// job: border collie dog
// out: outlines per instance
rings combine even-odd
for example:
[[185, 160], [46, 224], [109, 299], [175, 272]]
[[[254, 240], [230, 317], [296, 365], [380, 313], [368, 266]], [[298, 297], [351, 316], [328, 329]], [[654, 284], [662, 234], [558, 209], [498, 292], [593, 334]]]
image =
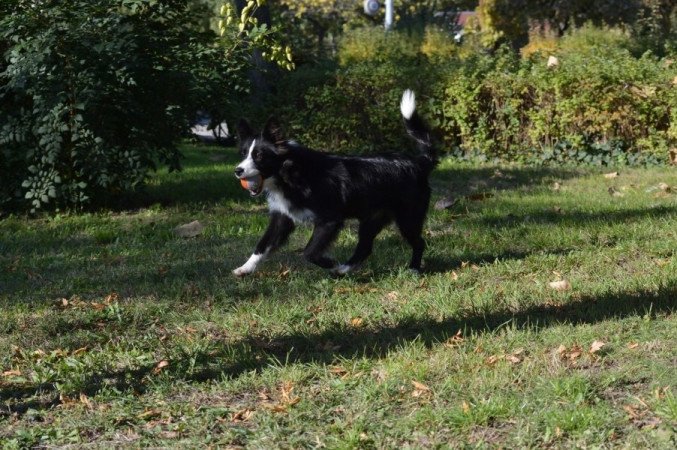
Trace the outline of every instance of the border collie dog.
[[[413, 249], [409, 269], [419, 273], [425, 244], [421, 235], [429, 204], [431, 192], [428, 181], [429, 175], [438, 162], [428, 129], [416, 111], [415, 96], [410, 89], [403, 93], [400, 107], [407, 133], [413, 138], [418, 149], [418, 155], [392, 154], [362, 157], [336, 155], [312, 150], [284, 137], [275, 120], [269, 119], [261, 133], [255, 133], [246, 121], [242, 120], [238, 126], [239, 143], [242, 160], [235, 170], [236, 177], [241, 179], [255, 177], [263, 182], [248, 188], [252, 196], [266, 193], [270, 212], [270, 223], [249, 259], [233, 272], [237, 277], [253, 273], [266, 256], [284, 244], [298, 223], [309, 222], [314, 225], [313, 234], [303, 252], [307, 260], [336, 274], [346, 274], [360, 265], [371, 254], [374, 239], [385, 226], [394, 220], [402, 235]], [[342, 265], [326, 253], [344, 225], [346, 218], [359, 220], [358, 241], [354, 254]]]

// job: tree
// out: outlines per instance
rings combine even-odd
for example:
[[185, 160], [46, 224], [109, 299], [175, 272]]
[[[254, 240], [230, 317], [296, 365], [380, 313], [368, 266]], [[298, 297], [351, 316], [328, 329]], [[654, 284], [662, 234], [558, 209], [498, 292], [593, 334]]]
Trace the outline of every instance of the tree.
[[271, 46], [275, 42], [268, 30], [249, 21], [256, 2], [237, 21], [231, 15], [222, 22], [221, 37], [200, 25], [193, 14], [189, 0], [9, 0], [4, 3], [6, 13], [0, 21], [0, 49], [4, 49], [3, 70], [0, 76], [0, 172], [3, 182], [0, 188], [0, 207], [37, 209], [98, 203], [115, 194], [135, 189], [143, 183], [149, 171], [166, 164], [171, 170], [180, 169], [180, 154], [175, 144], [185, 134], [196, 111], [218, 107], [225, 115], [228, 110], [235, 112], [248, 88], [246, 75], [251, 47], [257, 45]]

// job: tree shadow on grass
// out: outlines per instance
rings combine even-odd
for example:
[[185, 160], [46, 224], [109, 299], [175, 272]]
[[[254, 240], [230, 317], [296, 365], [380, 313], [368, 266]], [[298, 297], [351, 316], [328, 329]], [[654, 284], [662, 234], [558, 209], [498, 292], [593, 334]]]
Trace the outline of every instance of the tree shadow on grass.
[[202, 371], [187, 378], [198, 380], [206, 380], [224, 375], [236, 377], [248, 370], [259, 370], [268, 365], [270, 360], [285, 361], [285, 365], [304, 363], [332, 364], [338, 357], [347, 358], [356, 356], [379, 359], [398, 347], [414, 340], [430, 347], [443, 343], [460, 329], [466, 334], [490, 333], [502, 327], [509, 325], [519, 329], [542, 329], [563, 324], [581, 325], [628, 317], [672, 313], [677, 309], [677, 280], [654, 290], [641, 290], [622, 292], [612, 292], [599, 296], [584, 296], [577, 300], [563, 305], [535, 305], [519, 311], [501, 311], [450, 318], [442, 320], [414, 318], [404, 319], [396, 325], [370, 329], [354, 328], [341, 324], [319, 333], [293, 334], [271, 337], [251, 337], [242, 341], [226, 345], [214, 356], [247, 355], [244, 361], [233, 361], [213, 367], [206, 367]]
[[[505, 216], [480, 217], [476, 219], [481, 225], [489, 227], [502, 228], [533, 224], [549, 224], [565, 226], [580, 226], [601, 223], [611, 224], [616, 223], [626, 223], [647, 218], [657, 218], [677, 216], [677, 206], [660, 205], [654, 207], [612, 210], [600, 210], [592, 212], [586, 211], [558, 212], [549, 210], [540, 212], [531, 212], [524, 214], [509, 214]], [[517, 204], [514, 210], [518, 210]]]
[[453, 167], [436, 168], [431, 177], [431, 184], [435, 190], [448, 192], [455, 196], [465, 196], [494, 190], [498, 191], [522, 189], [537, 186], [556, 181], [562, 181], [589, 173], [589, 170], [577, 168], [520, 167], [510, 168], [482, 167]]
[[[463, 317], [453, 317], [441, 320], [413, 317], [402, 320], [395, 325], [372, 328], [354, 328], [341, 323], [317, 333], [296, 333], [273, 336], [253, 336], [234, 342], [215, 342], [210, 347], [192, 354], [190, 358], [172, 360], [162, 373], [176, 379], [198, 382], [221, 379], [225, 377], [236, 378], [247, 372], [262, 370], [273, 362], [287, 366], [299, 364], [331, 364], [342, 358], [362, 357], [373, 359], [385, 358], [392, 351], [410, 342], [419, 342], [429, 348], [442, 344], [459, 330], [464, 330], [464, 335], [490, 333], [506, 326], [522, 329], [541, 330], [550, 327], [564, 324], [581, 325], [636, 316], [654, 317], [660, 314], [672, 314], [677, 308], [677, 280], [653, 290], [648, 289], [609, 293], [597, 296], [588, 295], [564, 305], [542, 304], [515, 311], [504, 310], [483, 314], [474, 313]], [[81, 392], [93, 396], [104, 387], [113, 387], [122, 392], [130, 390], [142, 394], [146, 388], [147, 377], [154, 370], [154, 363], [132, 369], [94, 373], [82, 386]], [[54, 394], [42, 401], [31, 397], [40, 391], [55, 392], [55, 385], [30, 387], [0, 385], [0, 398], [10, 404], [0, 415], [23, 414], [30, 409], [47, 409], [59, 403], [59, 395]]]
[[[78, 258], [72, 257], [46, 271], [38, 264], [25, 273], [0, 274], [0, 295], [12, 296], [22, 292], [22, 301], [33, 299], [30, 292], [48, 289], [55, 290], [51, 299], [76, 295], [105, 295], [114, 291], [123, 296], [171, 295], [177, 280], [200, 285], [202, 291], [207, 293], [214, 289], [223, 289], [223, 279], [231, 280], [230, 270], [236, 267], [241, 255], [231, 261], [232, 268], [226, 265], [226, 259], [234, 257], [228, 255], [228, 239], [196, 239], [185, 253], [180, 253], [181, 247], [176, 247], [172, 251], [184, 256], [160, 266], [141, 261], [116, 265], [114, 261], [103, 258], [83, 269], [81, 261], [98, 252], [107, 246], [89, 241], [74, 241], [73, 238], [45, 240], [38, 245], [29, 238], [23, 244], [18, 236], [12, 243], [12, 248], [35, 248], [34, 252], [45, 255], [59, 251], [64, 248], [82, 253]], [[481, 226], [495, 228], [514, 227], [532, 224], [550, 224], [569, 228], [590, 226], [601, 223], [608, 224], [623, 224], [647, 218], [664, 218], [677, 216], [677, 206], [658, 206], [643, 208], [596, 211], [579, 211], [558, 213], [547, 211], [519, 215], [510, 214], [500, 217], [479, 217], [471, 220], [480, 222]], [[533, 255], [565, 255], [576, 250], [571, 248], [499, 249], [495, 252], [478, 253], [474, 252], [448, 258], [439, 255], [450, 242], [445, 236], [429, 237], [425, 239], [430, 250], [425, 258], [425, 273], [435, 274], [457, 269], [463, 262], [478, 265], [492, 263], [496, 260], [521, 260]], [[71, 284], [71, 288], [63, 289], [64, 280], [73, 280], [76, 273], [85, 269], [86, 288]], [[403, 245], [399, 235], [387, 236], [381, 244], [391, 247]], [[405, 264], [410, 252], [405, 243], [405, 258], [384, 268], [384, 274], [390, 274], [393, 268]], [[301, 255], [293, 254], [287, 259], [303, 270], [316, 270], [305, 266]], [[176, 238], [168, 239], [166, 245], [158, 245], [157, 252], [176, 246]], [[337, 247], [340, 254], [351, 254], [353, 247]], [[292, 254], [294, 248], [286, 247], [279, 252]], [[263, 270], [269, 272], [274, 260], [267, 263]], [[232, 294], [242, 299], [242, 293], [235, 290]], [[6, 260], [9, 267], [13, 255], [9, 254]], [[124, 248], [118, 247], [115, 252], [124, 253]], [[258, 237], [251, 237], [252, 248]], [[90, 292], [94, 284], [98, 292]], [[92, 252], [87, 252], [88, 245], [92, 247]]]

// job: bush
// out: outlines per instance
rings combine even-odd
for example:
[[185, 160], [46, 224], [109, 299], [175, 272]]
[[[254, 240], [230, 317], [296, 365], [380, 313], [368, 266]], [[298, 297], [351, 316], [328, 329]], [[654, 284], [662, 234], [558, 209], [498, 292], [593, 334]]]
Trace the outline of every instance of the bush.
[[[448, 151], [463, 157], [545, 163], [647, 164], [667, 161], [668, 150], [677, 138], [677, 90], [674, 85], [677, 65], [648, 53], [636, 58], [632, 39], [624, 32], [587, 26], [561, 39], [530, 47], [523, 59], [509, 47], [501, 47], [492, 53], [468, 50], [454, 44], [451, 37], [438, 29], [428, 29], [424, 35], [398, 31], [385, 34], [379, 29], [363, 29], [346, 33], [340, 47], [339, 65], [305, 66], [283, 81], [273, 107], [291, 127], [291, 134], [309, 145], [336, 151], [369, 152], [408, 148], [409, 144], [402, 130], [397, 107], [402, 90], [409, 87], [416, 91], [422, 112]], [[548, 68], [548, 56], [557, 56], [558, 64]]]
[[[300, 67], [295, 73], [288, 75], [278, 85], [277, 96], [269, 105], [271, 110], [281, 115], [282, 121], [288, 124], [290, 134], [309, 146], [353, 153], [397, 150], [411, 147], [402, 127], [399, 109], [400, 98], [404, 89], [411, 88], [417, 92], [420, 107], [425, 108], [425, 100], [434, 84], [436, 66], [420, 51], [425, 41], [421, 32], [384, 32], [381, 27], [366, 27], [345, 33], [340, 45], [338, 57], [339, 64], [326, 64], [320, 67], [307, 65]], [[303, 79], [307, 84], [297, 82]]]
[[605, 32], [606, 38], [594, 39], [589, 35], [602, 36], [599, 30], [587, 28], [561, 40], [555, 54], [559, 63], [551, 68], [547, 64], [548, 53], [536, 53], [529, 59], [520, 61], [509, 52], [501, 52], [493, 57], [479, 57], [468, 61], [462, 70], [450, 77], [443, 102], [443, 118], [439, 121], [449, 144], [458, 146], [466, 152], [479, 152], [489, 158], [524, 160], [539, 156], [546, 160], [556, 146], [588, 148], [591, 161], [601, 162], [605, 161], [594, 148], [605, 146], [644, 156], [638, 157], [614, 158], [632, 162], [666, 160], [669, 146], [673, 139], [674, 119], [671, 115], [677, 105], [675, 91], [672, 81], [675, 74], [667, 62], [648, 54], [636, 59], [626, 48], [627, 41], [614, 32]]
[[179, 168], [180, 154], [174, 144], [188, 128], [190, 119], [200, 107], [232, 105], [237, 98], [225, 96], [242, 90], [241, 84], [244, 54], [225, 61], [223, 50], [216, 46], [216, 34], [194, 28], [187, 0], [49, 0], [38, 2], [12, 0], [6, 15], [0, 20], [0, 47], [4, 47], [4, 70], [0, 76], [0, 176], [3, 181], [0, 191], [0, 207], [37, 209], [80, 205], [90, 202], [102, 202], [111, 195], [135, 189], [158, 164]]

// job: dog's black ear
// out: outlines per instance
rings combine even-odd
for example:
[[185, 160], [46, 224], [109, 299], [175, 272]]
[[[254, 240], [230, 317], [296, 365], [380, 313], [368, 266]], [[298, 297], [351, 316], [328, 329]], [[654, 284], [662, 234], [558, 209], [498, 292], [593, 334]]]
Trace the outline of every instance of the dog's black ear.
[[283, 153], [288, 150], [286, 146], [287, 142], [285, 138], [281, 127], [278, 122], [274, 117], [270, 117], [267, 121], [263, 129], [262, 135], [264, 139], [270, 142], [274, 143], [279, 152]]
[[247, 121], [244, 119], [240, 119], [240, 120], [237, 125], [237, 134], [239, 138], [241, 141], [253, 135], [254, 131]]

